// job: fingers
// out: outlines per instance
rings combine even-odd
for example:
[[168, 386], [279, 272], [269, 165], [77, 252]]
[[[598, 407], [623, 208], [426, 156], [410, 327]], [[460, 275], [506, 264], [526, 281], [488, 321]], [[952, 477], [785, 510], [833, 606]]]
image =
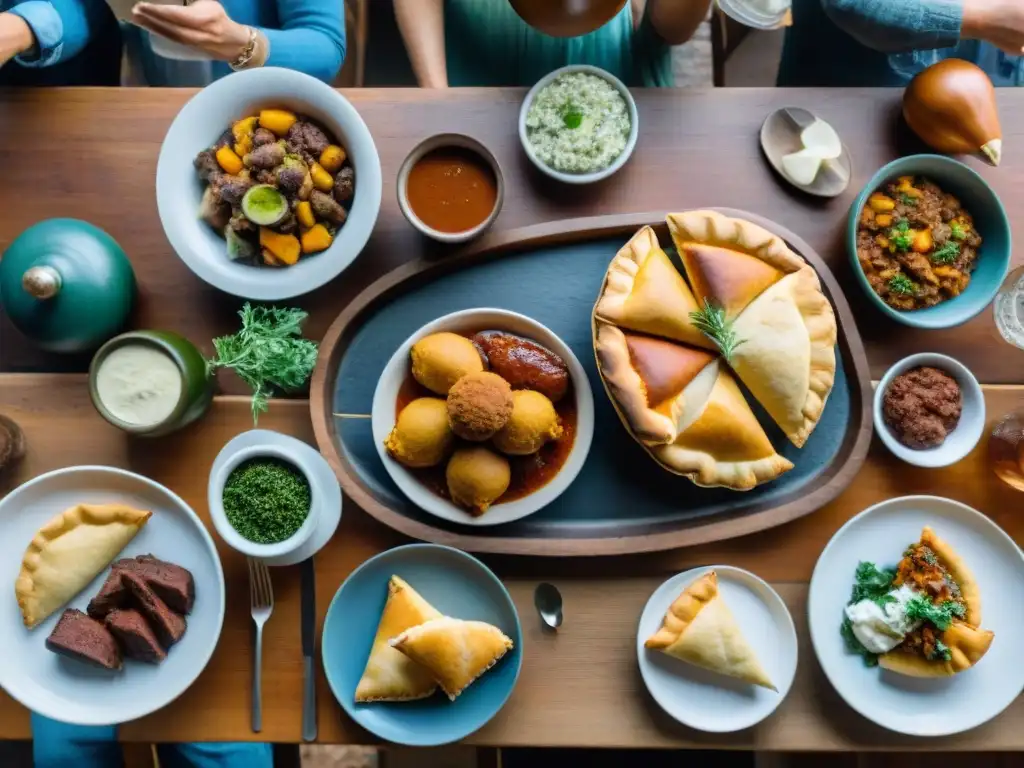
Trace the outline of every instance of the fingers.
[[202, 29], [206, 27], [220, 15], [224, 13], [219, 3], [201, 1], [189, 6], [158, 5], [144, 2], [137, 3], [132, 10], [133, 19], [143, 19], [193, 29]]
[[139, 26], [168, 39], [189, 46], [195, 46], [207, 40], [207, 35], [200, 31], [166, 22], [160, 19], [151, 17], [133, 11], [132, 21]]

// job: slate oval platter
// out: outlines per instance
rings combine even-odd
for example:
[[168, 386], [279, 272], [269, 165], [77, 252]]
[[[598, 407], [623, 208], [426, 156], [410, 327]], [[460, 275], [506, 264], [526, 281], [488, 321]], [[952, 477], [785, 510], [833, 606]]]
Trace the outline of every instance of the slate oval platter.
[[[750, 220], [780, 235], [815, 268], [834, 308], [839, 328], [836, 382], [818, 426], [803, 449], [794, 448], [752, 398], [747, 397], [776, 448], [796, 466], [777, 480], [747, 492], [701, 488], [660, 468], [626, 432], [604, 392], [594, 359], [590, 321], [593, 306], [609, 262], [636, 228], [651, 224], [666, 247], [670, 242], [662, 213], [630, 214], [553, 222], [494, 234], [444, 259], [412, 261], [384, 276], [360, 293], [327, 330], [311, 385], [311, 415], [317, 442], [349, 497], [372, 516], [405, 535], [470, 551], [543, 556], [610, 555], [662, 550], [740, 536], [779, 525], [816, 510], [835, 498], [853, 479], [865, 459], [872, 433], [870, 374], [862, 342], [843, 292], [821, 257], [794, 233], [756, 214], [720, 207], [722, 213]], [[415, 507], [393, 484], [379, 459], [371, 434], [370, 407], [377, 380], [393, 351], [412, 333], [435, 317], [460, 309], [486, 305], [521, 312], [548, 326], [572, 348], [583, 364], [595, 394], [595, 434], [589, 457], [576, 481], [551, 505], [520, 521], [481, 530], [443, 521]]]

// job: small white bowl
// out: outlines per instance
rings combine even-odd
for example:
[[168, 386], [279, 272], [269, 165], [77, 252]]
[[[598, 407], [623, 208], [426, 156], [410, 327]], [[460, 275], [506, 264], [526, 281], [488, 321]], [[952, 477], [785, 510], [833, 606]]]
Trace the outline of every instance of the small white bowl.
[[[446, 243], [460, 243], [468, 241], [478, 236], [491, 226], [502, 208], [504, 195], [504, 185], [503, 174], [497, 161], [491, 152], [478, 140], [462, 134], [446, 133], [432, 136], [424, 140], [413, 149], [403, 162], [397, 178], [397, 196], [400, 209], [410, 224], [424, 235], [438, 241]], [[466, 149], [476, 154], [490, 165], [495, 175], [497, 187], [497, 197], [493, 209], [487, 218], [477, 226], [460, 232], [442, 232], [427, 225], [414, 213], [408, 201], [407, 188], [408, 177], [412, 168], [423, 156], [431, 151], [443, 147], [456, 147]]]
[[[211, 474], [208, 486], [208, 504], [212, 521], [217, 532], [228, 545], [247, 556], [262, 559], [284, 557], [302, 547], [318, 526], [320, 501], [317, 486], [312, 477], [314, 470], [302, 455], [285, 450], [277, 445], [265, 444], [241, 449], [232, 455]], [[267, 458], [280, 461], [294, 468], [303, 475], [310, 489], [310, 510], [304, 522], [291, 537], [275, 544], [262, 544], [251, 541], [236, 531], [227, 518], [223, 505], [223, 489], [232, 471], [243, 463], [256, 458]]]
[[[594, 410], [593, 395], [586, 373], [572, 350], [550, 329], [529, 317], [503, 309], [477, 308], [452, 313], [427, 324], [415, 332], [398, 348], [381, 373], [374, 395], [371, 414], [371, 429], [378, 453], [389, 475], [402, 492], [418, 507], [445, 520], [471, 526], [490, 526], [518, 520], [534, 513], [552, 502], [568, 488], [582, 468], [591, 447], [594, 428]], [[410, 371], [410, 350], [415, 342], [430, 334], [444, 331], [457, 332], [501, 330], [533, 340], [561, 357], [568, 367], [576, 400], [577, 428], [572, 449], [560, 471], [546, 484], [523, 498], [495, 505], [478, 517], [428, 489], [406, 468], [387, 453], [383, 443], [395, 425], [395, 408], [399, 390]]]
[[[968, 455], [979, 442], [986, 424], [985, 400], [980, 384], [967, 367], [953, 358], [935, 353], [919, 353], [900, 360], [889, 369], [875, 389], [873, 401], [873, 411], [875, 431], [889, 450], [897, 457], [912, 465], [929, 468], [937, 468], [951, 465]], [[920, 449], [911, 448], [900, 442], [885, 421], [883, 409], [884, 394], [895, 377], [909, 370], [921, 366], [934, 367], [947, 373], [957, 381], [962, 393], [962, 410], [960, 420], [941, 445], [932, 448]]]
[[[635, 101], [628, 88], [617, 77], [602, 69], [589, 65], [570, 65], [555, 70], [539, 80], [526, 95], [520, 110], [518, 124], [519, 137], [525, 152], [531, 161], [540, 171], [559, 181], [570, 184], [587, 184], [602, 180], [612, 175], [625, 164], [635, 149], [638, 137], [638, 114]], [[631, 123], [630, 133], [623, 151], [610, 165], [603, 169], [589, 173], [571, 173], [556, 170], [543, 163], [537, 156], [527, 135], [526, 119], [529, 108], [539, 91], [563, 73], [584, 72], [603, 78], [616, 88], [626, 101]]]

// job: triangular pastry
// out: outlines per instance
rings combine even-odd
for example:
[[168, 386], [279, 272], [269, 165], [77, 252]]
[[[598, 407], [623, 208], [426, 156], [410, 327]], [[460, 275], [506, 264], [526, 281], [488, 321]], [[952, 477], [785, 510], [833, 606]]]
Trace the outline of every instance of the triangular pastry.
[[454, 701], [467, 687], [495, 664], [513, 647], [513, 643], [500, 629], [484, 622], [442, 617], [409, 629], [391, 641], [391, 645], [430, 671], [434, 678], [450, 699]]
[[595, 343], [595, 350], [602, 376], [628, 428], [644, 443], [659, 444], [670, 442], [677, 436], [687, 398], [695, 395], [689, 388], [694, 381], [716, 358], [709, 351], [650, 336], [623, 331], [614, 326], [599, 322]]
[[151, 517], [151, 512], [132, 508], [122, 504], [80, 504], [66, 510], [52, 518], [37, 532], [26, 550], [15, 586], [16, 597], [26, 626], [32, 629], [72, 599], [109, 564], [136, 535]]
[[725, 309], [726, 316], [733, 317], [745, 308], [751, 301], [783, 276], [782, 272], [754, 256], [728, 248], [700, 243], [687, 242], [679, 244], [679, 253], [695, 297], [702, 305], [707, 299]]
[[753, 649], [743, 635], [733, 615], [719, 593], [716, 573], [712, 571], [705, 574], [687, 587], [668, 609], [660, 629], [645, 642], [645, 648], [657, 650], [697, 666], [773, 690], [777, 690], [760, 663]]
[[428, 697], [435, 691], [437, 686], [430, 672], [390, 646], [390, 640], [410, 628], [442, 616], [438, 611], [401, 578], [393, 575], [388, 583], [388, 594], [367, 663], [355, 693], [355, 702], [387, 701], [406, 701]]
[[808, 266], [788, 275], [756, 298], [734, 321], [733, 330], [743, 342], [736, 347], [730, 363], [741, 380], [795, 445], [802, 447], [818, 422], [834, 382], [836, 366], [835, 349], [837, 326], [831, 305], [822, 293], [816, 273]]
[[672, 443], [650, 447], [651, 454], [670, 471], [688, 476], [696, 484], [704, 486], [723, 486], [739, 490], [748, 490], [759, 484], [775, 478], [793, 467], [792, 463], [777, 453], [744, 398], [735, 380], [722, 366], [718, 366], [716, 378], [706, 399], [687, 398], [679, 433]]
[[712, 349], [715, 345], [693, 325], [690, 314], [698, 309], [697, 302], [682, 276], [662, 249], [652, 228], [644, 227], [621, 249], [610, 264], [594, 313], [595, 318], [627, 329]]
[[681, 255], [688, 243], [700, 243], [712, 246], [718, 246], [750, 255], [782, 273], [794, 272], [806, 265], [804, 260], [790, 249], [783, 239], [750, 221], [730, 217], [716, 211], [696, 210], [669, 214], [666, 218], [672, 239]]

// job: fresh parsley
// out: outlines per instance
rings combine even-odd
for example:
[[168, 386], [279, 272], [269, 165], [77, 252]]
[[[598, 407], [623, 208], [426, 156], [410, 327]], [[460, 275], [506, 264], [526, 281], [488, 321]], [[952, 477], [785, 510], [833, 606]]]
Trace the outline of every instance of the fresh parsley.
[[926, 564], [936, 566], [939, 564], [936, 556], [930, 551], [926, 551], [922, 554], [922, 558]]
[[890, 278], [888, 282], [889, 290], [894, 294], [911, 296], [915, 294], [916, 288], [913, 282], [906, 275], [899, 273]]
[[570, 129], [574, 129], [579, 128], [583, 121], [583, 112], [577, 107], [570, 103], [565, 106], [562, 116], [564, 125]]
[[960, 246], [952, 239], [945, 242], [941, 247], [932, 252], [931, 256], [931, 260], [938, 264], [951, 264], [960, 256]]
[[967, 232], [963, 225], [958, 222], [952, 222], [950, 225], [952, 239], [959, 241], [965, 240], [967, 236]]
[[863, 561], [858, 564], [855, 574], [855, 581], [851, 596], [850, 603], [855, 603], [865, 599], [869, 599], [881, 605], [895, 601], [889, 593], [896, 574], [894, 569], [879, 569], [874, 563]]
[[954, 617], [963, 618], [965, 614], [965, 608], [960, 604], [951, 600], [946, 600], [937, 605], [925, 596], [918, 595], [910, 599], [906, 605], [906, 616], [912, 621], [927, 621], [941, 631], [948, 629]]
[[211, 375], [219, 368], [231, 369], [252, 388], [252, 411], [255, 424], [258, 420], [259, 414], [267, 410], [269, 398], [277, 392], [290, 392], [300, 389], [312, 374], [318, 354], [318, 343], [301, 337], [301, 327], [308, 313], [297, 309], [282, 309], [274, 307], [253, 307], [247, 302], [239, 313], [242, 321], [242, 328], [234, 334], [213, 339], [216, 356], [206, 361], [207, 375]]
[[853, 654], [860, 655], [863, 659], [865, 666], [870, 667], [877, 666], [878, 662], [877, 655], [865, 648], [856, 637], [853, 631], [851, 620], [846, 616], [841, 625], [841, 634], [844, 640], [847, 651]]
[[894, 249], [903, 252], [908, 251], [912, 246], [914, 235], [907, 220], [903, 219], [898, 222], [888, 230], [888, 239]]
[[951, 659], [951, 651], [949, 647], [940, 640], [936, 639], [934, 649], [930, 655], [928, 660], [937, 661], [935, 660], [950, 661]]
[[900, 194], [900, 202], [906, 205], [911, 206], [916, 206], [918, 203], [918, 199], [905, 192]]
[[732, 321], [727, 318], [725, 309], [705, 298], [703, 309], [691, 312], [689, 316], [695, 327], [714, 342], [718, 347], [726, 361], [730, 361], [735, 349], [746, 341], [738, 339], [732, 327]]

